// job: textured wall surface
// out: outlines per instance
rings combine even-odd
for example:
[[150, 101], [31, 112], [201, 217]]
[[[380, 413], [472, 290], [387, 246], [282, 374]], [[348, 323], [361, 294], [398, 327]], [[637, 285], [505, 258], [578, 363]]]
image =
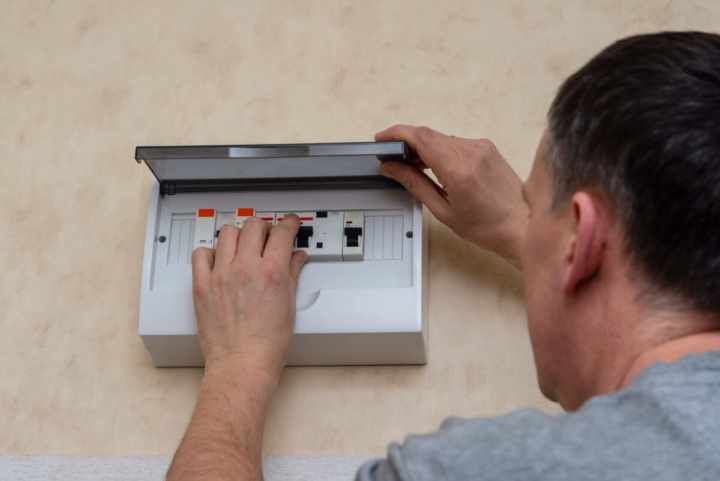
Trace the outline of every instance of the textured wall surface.
[[[359, 141], [394, 123], [425, 124], [455, 136], [491, 138], [523, 178], [527, 175], [544, 125], [544, 114], [560, 81], [619, 36], [666, 29], [720, 29], [720, 4], [717, 0], [695, 1], [323, 1], [0, 1], [0, 294], [0, 452], [47, 454], [171, 454], [178, 444], [196, 400], [201, 369], [154, 369], [137, 333], [142, 250], [151, 175], [133, 159], [135, 145]], [[559, 412], [539, 394], [527, 335], [521, 275], [498, 258], [461, 240], [433, 218], [430, 225], [430, 352], [427, 366], [287, 368], [266, 424], [265, 454], [381, 454], [388, 442], [435, 429], [446, 415], [495, 416], [523, 407]]]

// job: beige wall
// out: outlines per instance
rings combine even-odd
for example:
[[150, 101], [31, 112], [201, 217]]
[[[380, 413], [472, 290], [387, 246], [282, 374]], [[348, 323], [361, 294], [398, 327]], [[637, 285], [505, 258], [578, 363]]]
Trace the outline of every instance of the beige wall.
[[[529, 171], [534, 149], [544, 127], [544, 114], [560, 81], [608, 43], [628, 34], [667, 29], [720, 29], [720, 1], [383, 1], [218, 1], [49, 2], [1, 0], [0, 5], [0, 305], [0, 453], [169, 454], [176, 448], [195, 402], [201, 369], [154, 369], [137, 333], [142, 248], [151, 175], [132, 158], [135, 145], [356, 141], [372, 139], [374, 132], [395, 123], [425, 124], [457, 136], [491, 138], [523, 178]], [[267, 423], [265, 454], [374, 454], [408, 433], [434, 430], [446, 415], [493, 416], [524, 407], [560, 412], [538, 393], [526, 328], [521, 275], [496, 257], [463, 242], [433, 218], [430, 225], [430, 353], [427, 367], [287, 368]]]

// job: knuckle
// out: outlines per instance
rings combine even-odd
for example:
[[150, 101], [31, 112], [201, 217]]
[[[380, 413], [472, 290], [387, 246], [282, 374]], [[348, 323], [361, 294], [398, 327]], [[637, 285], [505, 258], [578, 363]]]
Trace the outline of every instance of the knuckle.
[[192, 252], [191, 256], [191, 260], [193, 264], [204, 258], [207, 254], [204, 251], [206, 248], [199, 247], [201, 248], [197, 248]]
[[435, 140], [437, 136], [435, 131], [426, 126], [421, 126], [416, 129], [416, 134], [419, 141], [425, 144], [430, 144]]
[[193, 292], [195, 297], [201, 299], [205, 299], [208, 295], [209, 294], [208, 290], [208, 285], [205, 283], [199, 283], [197, 282], [193, 284]]
[[[281, 223], [273, 228], [274, 233], [282, 237], [294, 237], [298, 229], [297, 227], [294, 228], [287, 224]], [[299, 227], [299, 222], [298, 225]]]
[[210, 282], [210, 286], [213, 288], [220, 288], [227, 283], [227, 275], [224, 270], [215, 272], [211, 275]]
[[284, 280], [284, 274], [283, 270], [280, 265], [276, 262], [272, 261], [264, 262], [261, 268], [261, 275], [267, 280], [271, 282], [278, 282]]
[[383, 131], [378, 133], [376, 136], [377, 137], [381, 135], [386, 138], [388, 137], [395, 138], [401, 135], [403, 129], [403, 125], [399, 124], [394, 124]]
[[416, 193], [417, 189], [417, 180], [412, 176], [406, 176], [406, 177], [402, 179], [402, 183], [406, 190], [413, 194]]
[[477, 158], [483, 159], [487, 158], [491, 156], [495, 150], [495, 146], [490, 140], [486, 139], [479, 139], [471, 142], [469, 147], [472, 157]]

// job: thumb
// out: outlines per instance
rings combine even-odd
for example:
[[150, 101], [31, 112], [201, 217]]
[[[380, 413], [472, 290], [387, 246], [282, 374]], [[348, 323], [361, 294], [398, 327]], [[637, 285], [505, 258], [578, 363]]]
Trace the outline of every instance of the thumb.
[[380, 170], [381, 175], [394, 179], [402, 185], [408, 191], [420, 200], [436, 217], [440, 217], [444, 212], [447, 207], [446, 193], [442, 188], [423, 172], [416, 167], [396, 162], [387, 162], [381, 165]]
[[298, 251], [293, 252], [290, 262], [291, 288], [294, 293], [296, 290], [301, 268], [305, 263], [307, 261], [308, 255], [305, 251], [298, 250]]

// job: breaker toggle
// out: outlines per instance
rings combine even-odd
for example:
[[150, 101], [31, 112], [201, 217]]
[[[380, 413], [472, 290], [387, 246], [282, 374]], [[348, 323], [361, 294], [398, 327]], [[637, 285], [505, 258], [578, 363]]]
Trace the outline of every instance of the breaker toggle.
[[345, 227], [344, 232], [347, 240], [345, 245], [348, 247], [358, 247], [360, 241], [359, 237], [362, 236], [362, 228], [354, 227]]
[[300, 226], [298, 233], [296, 236], [296, 246], [299, 248], [310, 248], [310, 243], [309, 239], [313, 236], [313, 226]]

